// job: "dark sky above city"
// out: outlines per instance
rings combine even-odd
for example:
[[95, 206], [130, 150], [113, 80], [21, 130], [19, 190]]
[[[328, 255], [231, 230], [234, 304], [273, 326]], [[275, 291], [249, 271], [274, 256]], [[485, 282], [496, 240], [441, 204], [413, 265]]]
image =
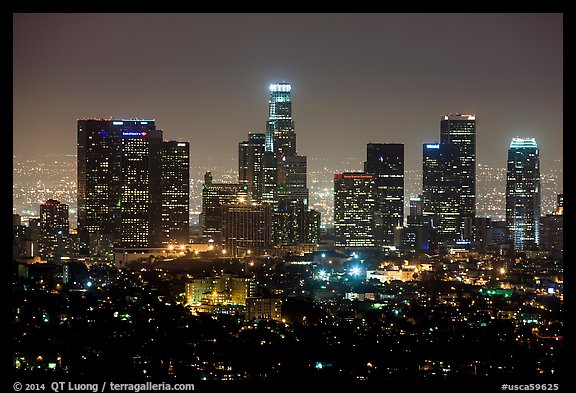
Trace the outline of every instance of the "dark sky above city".
[[477, 163], [505, 168], [508, 144], [514, 136], [535, 137], [539, 144], [543, 170], [555, 160], [563, 160], [563, 14], [506, 13], [468, 14], [445, 13], [379, 14], [316, 13], [308, 14], [169, 14], [165, 13], [119, 14], [20, 14], [13, 15], [13, 150], [15, 155], [76, 154], [76, 120], [80, 118], [154, 118], [168, 140], [190, 140], [192, 159], [222, 159], [236, 165], [238, 145], [251, 132], [264, 132], [268, 106], [268, 85], [279, 80], [292, 83], [293, 114], [299, 154], [307, 155], [311, 166], [320, 157], [334, 163], [346, 157], [364, 159], [367, 142], [405, 143], [406, 169], [421, 169], [422, 144], [438, 140], [441, 115], [448, 113], [472, 113], [477, 115]]

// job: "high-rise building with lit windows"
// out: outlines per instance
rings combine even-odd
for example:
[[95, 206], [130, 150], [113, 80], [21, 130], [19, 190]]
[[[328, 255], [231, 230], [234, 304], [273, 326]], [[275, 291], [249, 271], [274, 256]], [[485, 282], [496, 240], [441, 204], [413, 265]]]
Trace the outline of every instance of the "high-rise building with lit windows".
[[41, 230], [40, 247], [40, 254], [42, 258], [52, 261], [57, 261], [64, 247], [64, 244], [69, 234], [69, 209], [68, 205], [60, 203], [58, 200], [50, 199], [40, 205], [40, 226]]
[[190, 167], [190, 151], [189, 142], [173, 141], [164, 141], [162, 152], [162, 244], [185, 244], [189, 242], [189, 221]]
[[539, 243], [540, 227], [540, 206], [541, 202], [539, 149], [535, 138], [513, 138], [508, 150], [506, 197], [506, 220], [508, 232], [514, 250], [528, 250], [535, 249]]
[[253, 253], [260, 256], [271, 245], [272, 215], [271, 205], [266, 204], [246, 203], [226, 204], [222, 206], [222, 241], [224, 249], [229, 256], [243, 256]]
[[264, 187], [264, 160], [265, 134], [257, 133], [250, 133], [248, 139], [239, 143], [239, 184], [243, 186], [246, 185], [249, 199], [258, 203], [262, 202]]
[[461, 114], [448, 114], [441, 117], [441, 128], [440, 143], [444, 145], [447, 144], [454, 144], [460, 146], [460, 152], [458, 156], [458, 169], [457, 176], [459, 184], [459, 211], [463, 222], [465, 217], [474, 217], [476, 214], [476, 116], [473, 114]]
[[200, 217], [202, 232], [202, 238], [206, 241], [217, 245], [221, 245], [223, 241], [223, 236], [222, 232], [223, 224], [223, 209], [225, 205], [228, 205], [246, 202], [248, 196], [247, 191], [249, 186], [232, 183], [214, 183], [211, 172], [206, 172], [204, 176], [204, 182], [202, 186], [202, 212]]
[[461, 149], [458, 144], [427, 143], [423, 145], [422, 212], [423, 216], [431, 221], [431, 248], [442, 248], [454, 244], [457, 240], [462, 238], [463, 232], [463, 220], [460, 205], [461, 201], [460, 194], [460, 165]]
[[[85, 119], [77, 121], [78, 175], [78, 230], [82, 254], [90, 254], [93, 241], [108, 240], [117, 247], [137, 248], [161, 246], [165, 241], [165, 230], [163, 217], [176, 202], [172, 198], [181, 193], [184, 187], [188, 188], [186, 176], [176, 180], [176, 165], [186, 165], [184, 156], [178, 153], [179, 158], [172, 157], [175, 161], [170, 163], [162, 158], [164, 154], [170, 155], [171, 144], [163, 144], [163, 131], [156, 128], [155, 120], [147, 119]], [[183, 195], [179, 195], [177, 204], [183, 205]], [[177, 173], [182, 174], [186, 169], [178, 168]], [[186, 146], [180, 146], [181, 150], [186, 150]], [[170, 179], [175, 183], [169, 187]], [[166, 168], [166, 176], [162, 174]], [[166, 210], [162, 207], [166, 202]]]
[[272, 83], [269, 87], [270, 94], [269, 99], [269, 106], [268, 121], [266, 127], [266, 133], [265, 137], [266, 151], [274, 152], [276, 157], [283, 156], [292, 156], [296, 155], [296, 135], [294, 129], [294, 123], [292, 117], [291, 84], [284, 82], [279, 83]]
[[367, 146], [367, 158], [364, 164], [364, 172], [374, 174], [375, 186], [376, 211], [375, 214], [375, 238], [378, 245], [382, 245], [389, 246], [394, 244], [394, 234], [395, 228], [403, 226], [404, 216], [404, 145], [393, 143], [369, 143]]
[[[307, 218], [317, 218], [314, 214], [310, 215], [308, 210], [309, 198], [309, 191], [307, 187], [307, 156], [297, 155], [296, 140], [292, 111], [291, 85], [287, 82], [273, 83], [269, 86], [269, 95], [268, 118], [264, 140], [264, 153], [262, 157], [262, 197], [261, 202], [272, 205], [273, 229], [273, 243], [287, 245], [299, 243], [307, 243], [306, 239], [318, 239], [317, 234], [309, 235], [303, 232], [308, 227]], [[240, 180], [244, 178], [241, 162]]]
[[334, 174], [334, 221], [335, 241], [334, 245], [338, 247], [372, 247], [376, 245], [374, 233], [374, 215], [376, 207], [375, 192], [375, 175], [362, 172], [346, 172]]

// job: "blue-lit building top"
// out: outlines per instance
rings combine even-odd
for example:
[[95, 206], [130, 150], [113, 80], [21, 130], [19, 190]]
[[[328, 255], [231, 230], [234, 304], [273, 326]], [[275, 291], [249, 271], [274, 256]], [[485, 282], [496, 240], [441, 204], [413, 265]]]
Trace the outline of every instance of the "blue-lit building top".
[[463, 218], [462, 214], [460, 192], [461, 194], [460, 160], [461, 148], [458, 144], [428, 143], [423, 145], [422, 212], [423, 216], [429, 217], [435, 229], [434, 246], [442, 248], [454, 243], [462, 237], [461, 231]]
[[506, 219], [509, 238], [515, 250], [528, 250], [535, 249], [539, 243], [541, 199], [539, 150], [535, 138], [513, 138], [508, 149], [506, 196]]

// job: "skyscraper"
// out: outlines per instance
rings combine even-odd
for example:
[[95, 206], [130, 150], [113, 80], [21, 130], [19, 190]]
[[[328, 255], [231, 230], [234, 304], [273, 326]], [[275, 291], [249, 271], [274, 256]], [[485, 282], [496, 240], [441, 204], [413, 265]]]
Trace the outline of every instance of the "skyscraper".
[[376, 206], [375, 196], [375, 175], [359, 172], [346, 172], [334, 174], [334, 216], [335, 246], [346, 247], [375, 247], [374, 228], [374, 214]]
[[248, 186], [234, 183], [214, 183], [211, 172], [207, 172], [204, 177], [204, 183], [202, 186], [202, 209], [201, 218], [202, 236], [206, 241], [213, 242], [218, 245], [221, 245], [223, 241], [222, 233], [223, 223], [223, 206], [231, 204], [235, 204], [239, 202], [246, 202]]
[[460, 202], [459, 202], [461, 218], [468, 217], [474, 217], [476, 214], [476, 116], [472, 114], [449, 114], [443, 116], [441, 120], [441, 127], [440, 144], [454, 144], [459, 146], [460, 150], [458, 162], [458, 174]]
[[40, 247], [41, 245], [40, 255], [45, 259], [51, 261], [57, 261], [63, 249], [66, 240], [69, 234], [69, 209], [68, 205], [60, 203], [58, 200], [50, 199], [40, 205], [40, 224], [41, 232]]
[[222, 242], [227, 254], [234, 257], [248, 255], [248, 251], [258, 253], [260, 253], [271, 245], [271, 224], [272, 226], [271, 205], [265, 204], [237, 203], [239, 204], [224, 204], [222, 207]]
[[[165, 213], [170, 210], [168, 206], [175, 201], [167, 202], [174, 194], [186, 187], [186, 177], [176, 178], [174, 167], [177, 163], [163, 164], [163, 150], [166, 145], [162, 143], [163, 131], [156, 129], [155, 120], [137, 119], [114, 120], [110, 119], [78, 119], [78, 232], [80, 239], [82, 253], [90, 253], [89, 246], [97, 237], [99, 242], [103, 238], [112, 242], [118, 247], [148, 247], [159, 246], [164, 242], [163, 219], [163, 199], [167, 204]], [[171, 191], [163, 192], [169, 178], [178, 183]], [[163, 168], [168, 170], [163, 183]], [[181, 159], [176, 160], [184, 165]]]
[[442, 248], [453, 243], [461, 238], [463, 225], [460, 205], [461, 201], [460, 194], [460, 165], [461, 149], [459, 145], [453, 144], [430, 143], [423, 145], [423, 185], [422, 202], [423, 216], [431, 217], [433, 230], [431, 242], [433, 247], [438, 247]]
[[189, 156], [189, 142], [171, 141], [164, 141], [162, 152], [162, 244], [174, 243], [185, 244], [189, 242], [189, 208], [190, 180], [189, 165], [190, 161]]
[[[309, 192], [307, 186], [307, 156], [297, 155], [296, 137], [292, 115], [291, 84], [284, 82], [271, 84], [269, 88], [270, 92], [269, 101], [268, 120], [266, 125], [265, 144], [262, 162], [263, 174], [262, 202], [272, 205], [273, 215], [273, 241], [278, 244], [308, 243], [306, 239], [317, 238], [316, 234], [312, 237], [304, 233], [307, 226]], [[308, 218], [317, 218], [313, 215]]]
[[270, 93], [269, 100], [269, 109], [265, 140], [266, 147], [266, 151], [273, 152], [276, 157], [284, 156], [292, 156], [296, 155], [296, 135], [294, 131], [294, 124], [292, 118], [291, 85], [285, 82], [273, 83], [269, 86]]
[[508, 151], [506, 197], [506, 219], [508, 231], [514, 250], [528, 250], [533, 249], [539, 244], [540, 198], [540, 174], [539, 151], [535, 138], [513, 138]]
[[264, 186], [264, 160], [265, 134], [257, 133], [250, 133], [248, 140], [239, 143], [239, 184], [243, 186], [246, 185], [249, 199], [258, 203], [262, 202]]
[[403, 225], [404, 211], [404, 144], [382, 143], [369, 143], [367, 146], [367, 158], [364, 164], [364, 172], [374, 174], [375, 185], [376, 215], [376, 222], [375, 235], [377, 244], [390, 246], [394, 244], [394, 229]]

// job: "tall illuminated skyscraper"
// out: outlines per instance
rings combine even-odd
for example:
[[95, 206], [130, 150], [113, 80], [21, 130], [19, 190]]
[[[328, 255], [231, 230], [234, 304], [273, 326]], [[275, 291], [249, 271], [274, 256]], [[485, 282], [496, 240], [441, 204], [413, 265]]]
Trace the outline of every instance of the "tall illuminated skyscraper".
[[294, 124], [292, 118], [291, 85], [285, 82], [273, 83], [269, 86], [270, 93], [269, 102], [269, 114], [266, 129], [266, 151], [274, 152], [277, 157], [284, 155], [288, 156], [292, 156], [296, 155], [296, 135], [294, 131]]
[[280, 83], [272, 83], [269, 87], [270, 94], [269, 101], [268, 120], [266, 126], [264, 153], [262, 157], [263, 178], [262, 197], [262, 203], [271, 204], [273, 211], [273, 241], [277, 244], [291, 244], [303, 242], [307, 242], [306, 239], [315, 239], [319, 236], [304, 235], [304, 229], [308, 226], [306, 217], [317, 217], [308, 212], [309, 194], [307, 186], [307, 156], [297, 155], [296, 138], [292, 116], [291, 84], [284, 82]]
[[515, 250], [527, 250], [534, 249], [539, 243], [540, 209], [541, 197], [540, 192], [540, 174], [539, 149], [535, 138], [513, 138], [508, 151], [506, 197], [506, 220], [509, 236]]
[[468, 217], [474, 217], [476, 214], [476, 116], [472, 114], [450, 114], [442, 116], [441, 127], [440, 144], [454, 144], [460, 147], [457, 176], [459, 184], [459, 195], [460, 199], [459, 206], [459, 210], [461, 218]]
[[376, 233], [375, 233], [377, 244], [389, 246], [394, 244], [394, 229], [403, 225], [404, 211], [404, 145], [391, 143], [369, 143], [367, 146], [367, 158], [364, 164], [364, 172], [374, 174], [375, 181], [376, 217]]
[[452, 244], [462, 236], [462, 229], [463, 225], [460, 204], [460, 159], [461, 153], [460, 146], [453, 144], [430, 143], [423, 145], [423, 183], [422, 202], [423, 216], [431, 218], [434, 230], [431, 241], [433, 247], [443, 247]]
[[189, 242], [189, 205], [190, 181], [189, 183], [190, 153], [189, 142], [171, 141], [164, 141], [162, 152], [162, 244], [174, 243], [185, 244]]
[[64, 242], [69, 234], [69, 209], [68, 205], [60, 203], [58, 200], [50, 199], [40, 205], [40, 226], [42, 235], [40, 241], [41, 248], [40, 255], [47, 260], [54, 261], [58, 260], [59, 252], [64, 246]]
[[264, 160], [265, 134], [257, 133], [250, 133], [248, 140], [239, 143], [239, 184], [243, 186], [246, 185], [249, 199], [258, 203], [262, 202], [264, 186]]
[[359, 172], [346, 172], [334, 174], [334, 219], [335, 241], [334, 245], [338, 247], [372, 247], [376, 245], [374, 233], [374, 215], [376, 207], [375, 194], [375, 175]]
[[234, 205], [240, 202], [246, 202], [248, 186], [234, 183], [214, 183], [211, 171], [204, 174], [204, 183], [202, 186], [202, 212], [200, 218], [202, 230], [202, 236], [204, 240], [217, 245], [222, 245], [223, 241], [223, 236], [222, 232], [223, 224], [223, 210], [225, 205]]
[[[169, 211], [169, 205], [183, 207], [185, 195], [178, 195], [178, 202], [173, 197], [182, 193], [184, 188], [188, 188], [187, 179], [183, 174], [187, 169], [173, 167], [179, 163], [185, 165], [185, 152], [178, 152], [179, 158], [173, 162], [163, 159], [163, 155], [170, 156], [171, 144], [163, 145], [163, 131], [156, 128], [154, 120], [140, 119], [86, 119], [77, 121], [78, 161], [78, 232], [81, 244], [81, 254], [91, 254], [91, 244], [99, 243], [103, 240], [109, 241], [117, 247], [151, 247], [160, 246], [164, 243], [163, 214]], [[164, 146], [168, 148], [164, 154]], [[187, 146], [179, 146], [185, 150]], [[180, 147], [176, 144], [176, 151]]]

